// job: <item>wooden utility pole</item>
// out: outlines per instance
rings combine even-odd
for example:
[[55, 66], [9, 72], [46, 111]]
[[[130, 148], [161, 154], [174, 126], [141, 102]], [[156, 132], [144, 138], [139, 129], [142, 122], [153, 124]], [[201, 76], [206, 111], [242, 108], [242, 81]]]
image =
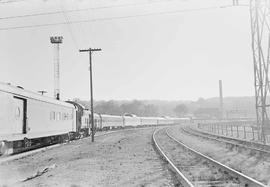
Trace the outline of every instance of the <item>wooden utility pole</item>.
[[91, 48], [87, 49], [79, 50], [79, 52], [88, 52], [89, 54], [90, 71], [90, 92], [91, 108], [91, 128], [92, 138], [92, 142], [94, 142], [94, 117], [93, 102], [93, 90], [92, 75], [92, 52], [97, 51], [101, 51], [101, 49], [94, 49]]

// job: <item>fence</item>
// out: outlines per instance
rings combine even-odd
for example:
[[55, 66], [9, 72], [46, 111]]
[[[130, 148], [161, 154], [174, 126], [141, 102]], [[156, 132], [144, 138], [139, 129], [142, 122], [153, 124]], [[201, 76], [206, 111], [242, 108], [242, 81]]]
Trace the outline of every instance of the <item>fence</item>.
[[[251, 124], [240, 124], [237, 122], [225, 122], [227, 123], [222, 122], [220, 123], [198, 123], [198, 128], [205, 131], [218, 135], [230, 137], [252, 141], [257, 141], [261, 142], [260, 133], [258, 127], [254, 126], [250, 123]], [[266, 137], [266, 142], [267, 144], [270, 143], [270, 138], [268, 137]]]

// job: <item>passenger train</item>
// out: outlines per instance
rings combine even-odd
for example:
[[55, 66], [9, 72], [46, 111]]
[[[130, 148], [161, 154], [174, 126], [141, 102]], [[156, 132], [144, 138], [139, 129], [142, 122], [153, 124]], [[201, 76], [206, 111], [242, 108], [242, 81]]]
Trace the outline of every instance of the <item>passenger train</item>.
[[[91, 125], [90, 123], [91, 115], [90, 111], [85, 109], [81, 104], [71, 101], [64, 102], [29, 91], [24, 90], [22, 87], [18, 87], [3, 83], [0, 83], [0, 155], [12, 154], [40, 147], [72, 140], [87, 136], [89, 135]], [[147, 117], [126, 116], [128, 115], [119, 116], [98, 114], [94, 114], [94, 130], [107, 130], [115, 128], [134, 127], [140, 126], [163, 125], [170, 125], [182, 122], [188, 122], [189, 118]]]

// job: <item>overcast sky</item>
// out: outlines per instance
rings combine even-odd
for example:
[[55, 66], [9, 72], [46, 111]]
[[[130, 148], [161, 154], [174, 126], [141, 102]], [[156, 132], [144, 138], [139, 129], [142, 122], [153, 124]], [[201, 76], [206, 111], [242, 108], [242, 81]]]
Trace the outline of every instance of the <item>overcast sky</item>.
[[[55, 35], [60, 35], [64, 37], [63, 43], [60, 48], [60, 87], [62, 99], [70, 99], [74, 98], [89, 99], [89, 59], [87, 54], [79, 53], [78, 50], [91, 47], [96, 48], [102, 48], [102, 52], [98, 52], [93, 55], [94, 98], [99, 100], [104, 99], [139, 99], [196, 100], [200, 97], [208, 98], [218, 96], [218, 80], [223, 79], [224, 96], [247, 96], [254, 95], [253, 78], [253, 66], [251, 44], [249, 8], [244, 6], [227, 8], [219, 8], [219, 7], [232, 4], [232, 0], [101, 0], [97, 1], [83, 0], [45, 0], [18, 0], [14, 3], [10, 0], [1, 0], [0, 5], [0, 18], [11, 16], [48, 12], [73, 10], [87, 8], [104, 7], [89, 10], [22, 18], [6, 19], [0, 19], [0, 81], [22, 86], [26, 89], [34, 91], [41, 90], [46, 90], [49, 96], [53, 96], [53, 48], [48, 37]], [[89, 22], [39, 27], [6, 30], [2, 28], [76, 21], [80, 20], [96, 20]], [[111, 18], [122, 17], [121, 19], [113, 19], [101, 20], [101, 18]], [[132, 17], [136, 15], [143, 15], [153, 13], [154, 15]], [[239, 1], [246, 5], [249, 1]], [[126, 5], [128, 6], [115, 7], [118, 5]]]

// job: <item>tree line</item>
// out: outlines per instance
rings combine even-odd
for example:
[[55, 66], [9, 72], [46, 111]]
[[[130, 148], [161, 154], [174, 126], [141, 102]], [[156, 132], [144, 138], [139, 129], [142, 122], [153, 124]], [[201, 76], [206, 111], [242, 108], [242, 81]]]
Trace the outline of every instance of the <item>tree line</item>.
[[[95, 113], [115, 115], [133, 114], [139, 116], [159, 117], [161, 116], [184, 117], [210, 118], [220, 118], [219, 103], [219, 98], [214, 98], [206, 99], [200, 98], [196, 101], [171, 101], [149, 100], [144, 100], [122, 101], [115, 100], [105, 101], [94, 101], [94, 109]], [[224, 98], [225, 110], [229, 116], [239, 116], [240, 114], [244, 117], [254, 117], [254, 112], [252, 98], [248, 97], [238, 98]], [[80, 103], [90, 109], [90, 105], [89, 101], [83, 101], [79, 99], [73, 99]], [[244, 113], [246, 115], [242, 115]]]
[[[186, 105], [182, 104], [177, 105], [177, 106], [170, 111], [164, 112], [164, 110], [161, 110], [162, 106], [160, 106], [153, 104], [148, 104], [141, 101], [136, 100], [120, 103], [116, 101], [111, 100], [109, 101], [103, 101], [95, 102], [94, 107], [95, 114], [96, 113], [106, 114], [113, 115], [118, 115], [133, 114], [137, 116], [154, 117], [162, 116], [167, 115], [180, 117], [184, 117], [188, 113], [188, 109]], [[76, 102], [78, 102], [85, 106], [89, 109], [90, 107], [90, 103], [86, 101], [83, 101], [76, 99]]]
[[113, 101], [102, 102], [98, 104], [95, 106], [95, 110], [97, 113], [101, 113], [115, 115], [123, 115], [128, 113], [129, 114], [133, 114], [139, 116], [159, 116], [158, 107], [152, 104], [144, 104], [144, 103], [140, 101], [135, 100], [127, 103], [119, 104]]

